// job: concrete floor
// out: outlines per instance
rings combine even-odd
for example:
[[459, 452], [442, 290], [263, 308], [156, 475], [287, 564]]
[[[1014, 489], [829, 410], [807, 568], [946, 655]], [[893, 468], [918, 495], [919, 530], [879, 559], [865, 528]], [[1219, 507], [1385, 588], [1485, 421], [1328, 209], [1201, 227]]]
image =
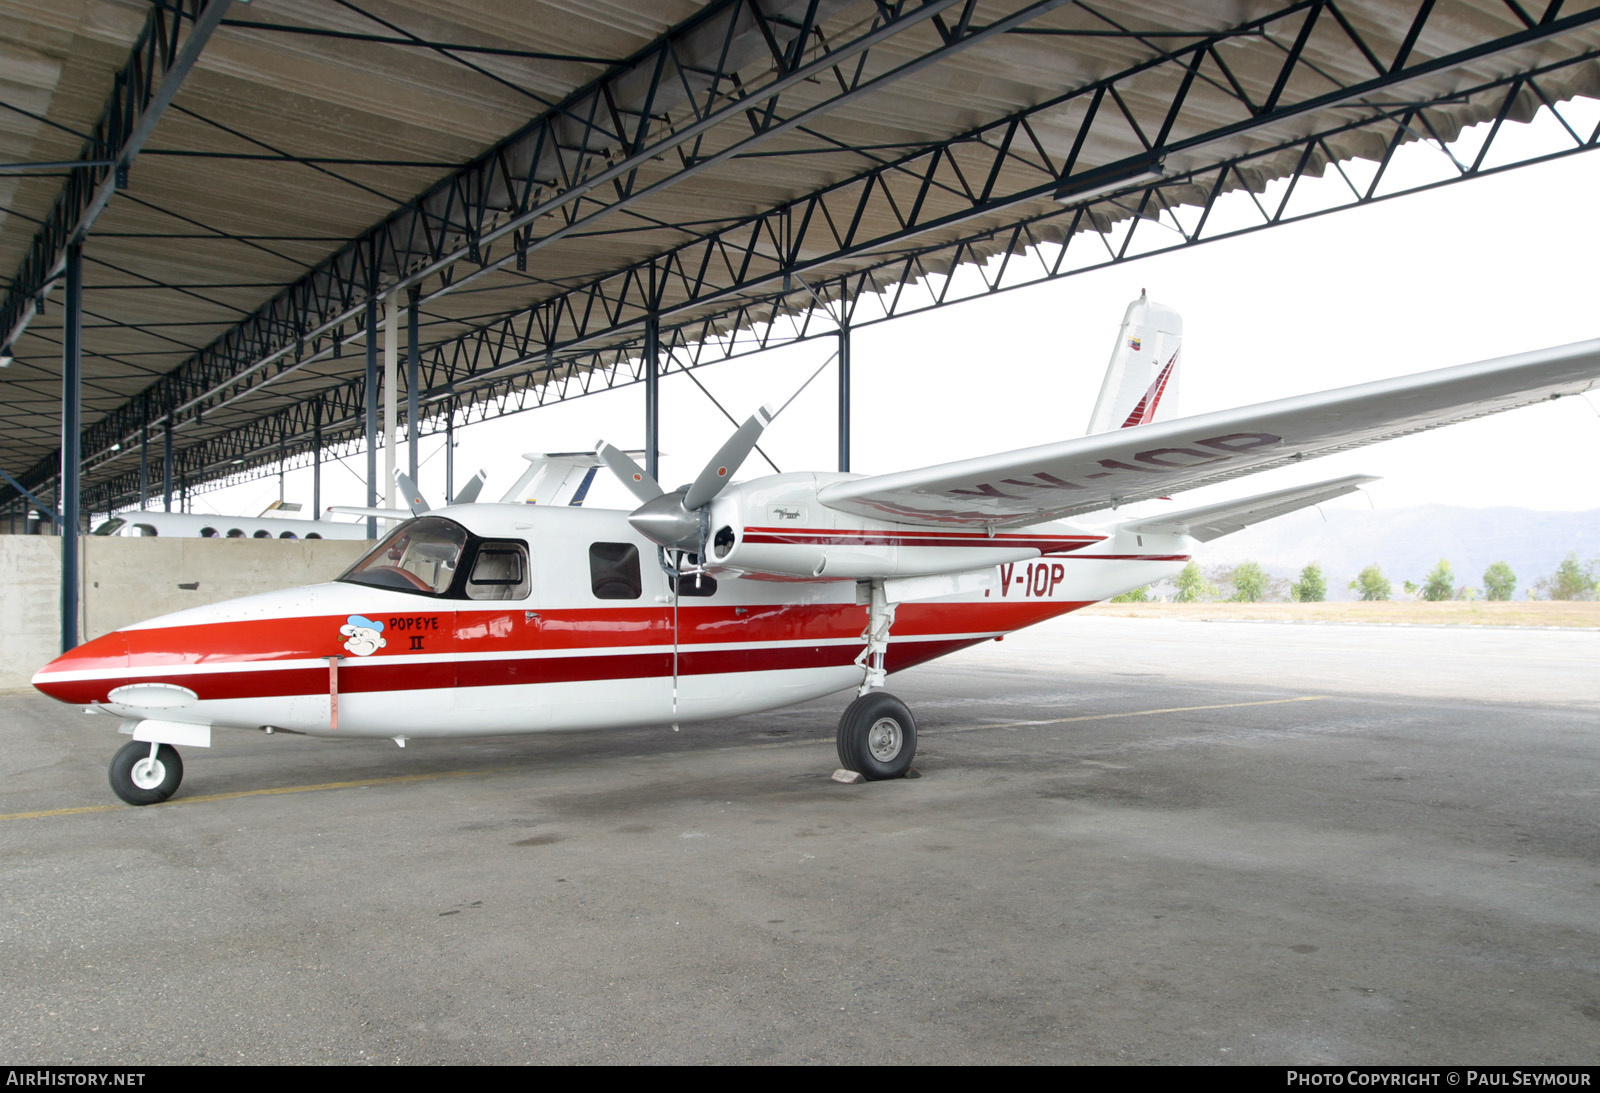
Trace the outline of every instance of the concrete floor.
[[0, 908], [0, 1062], [104, 1064], [215, 1062], [1596, 1063], [1600, 1014], [1600, 633], [1066, 619], [894, 678], [923, 728], [916, 780], [851, 786], [834, 783], [833, 727], [844, 699], [701, 727], [407, 747], [240, 735], [189, 752], [186, 784], [172, 804], [140, 810], [117, 805], [104, 780], [116, 739], [110, 723], [32, 696], [0, 697]]

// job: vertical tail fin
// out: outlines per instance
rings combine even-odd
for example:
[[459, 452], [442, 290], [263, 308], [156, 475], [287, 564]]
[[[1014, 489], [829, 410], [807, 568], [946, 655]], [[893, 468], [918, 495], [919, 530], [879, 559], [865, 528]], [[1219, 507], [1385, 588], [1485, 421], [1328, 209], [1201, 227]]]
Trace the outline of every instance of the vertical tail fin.
[[1182, 336], [1182, 318], [1175, 310], [1150, 301], [1142, 291], [1140, 298], [1129, 305], [1086, 434], [1091, 435], [1174, 417], [1177, 399], [1177, 372]]

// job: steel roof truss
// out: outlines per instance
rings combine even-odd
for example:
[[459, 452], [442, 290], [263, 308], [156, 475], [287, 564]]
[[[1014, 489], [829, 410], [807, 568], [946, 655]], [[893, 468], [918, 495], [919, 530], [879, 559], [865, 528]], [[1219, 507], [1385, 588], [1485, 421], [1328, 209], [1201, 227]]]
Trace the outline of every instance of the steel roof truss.
[[[832, 336], [837, 328], [826, 308], [839, 298], [857, 300], [879, 280], [896, 285], [880, 316], [863, 318], [852, 312], [851, 325], [868, 325], [952, 302], [957, 289], [948, 278], [921, 303], [906, 294], [919, 269], [959, 263], [962, 249], [971, 247], [976, 237], [952, 245], [929, 247], [876, 267], [824, 285], [825, 295], [790, 314], [785, 327], [771, 320], [783, 297], [776, 295], [748, 301], [733, 311], [661, 329], [663, 356], [673, 371], [697, 367], [820, 336]], [[425, 434], [443, 430], [446, 417], [454, 413], [457, 424], [642, 381], [642, 366], [636, 342], [559, 358], [547, 354], [534, 383], [526, 376], [476, 377], [482, 388], [431, 386], [422, 396], [444, 406], [418, 427]], [[274, 465], [277, 433], [269, 429], [229, 433], [185, 465], [197, 476], [215, 471], [248, 449], [259, 467]], [[982, 295], [1132, 259], [1126, 245], [1141, 218], [1130, 220], [1130, 232], [1104, 261], [1074, 268], [1066, 265], [1070, 249], [1090, 232], [1070, 233], [1046, 271], [1008, 284], [1002, 275], [981, 277]], [[332, 389], [324, 402], [330, 434], [342, 427], [360, 443], [353, 421], [365, 395], [360, 383]], [[1233, 184], [1242, 183], [1249, 160], [1283, 151], [1275, 148], [1210, 169], [1207, 206], [1200, 216], [1202, 226], [1210, 204]], [[1281, 200], [1271, 210], [1261, 207], [1261, 224], [1203, 238], [1198, 229], [1183, 233], [1172, 246], [1186, 246], [1260, 230], [1296, 219]], [[1020, 250], [1035, 224], [1065, 216], [1077, 227], [1089, 221], [1087, 207], [1036, 218], [1011, 228], [1008, 252]], [[1397, 147], [1418, 108], [1410, 106], [1383, 119], [1393, 127]], [[1319, 133], [1301, 143], [1293, 183], [1315, 159], [1310, 149], [1325, 139]], [[1353, 204], [1363, 204], [1399, 194], [1379, 194], [1377, 178], [1362, 190], [1351, 185]], [[303, 443], [309, 434], [293, 415], [305, 413], [299, 407], [290, 409], [288, 444]], [[1164, 201], [1161, 191], [1175, 183], [1164, 181], [1138, 191], [1139, 203]], [[1431, 188], [1487, 172], [1468, 168], [1468, 174], [1418, 187]], [[436, 355], [428, 372], [438, 378], [449, 368]], [[735, 323], [742, 328], [720, 336], [716, 330]], [[1581, 146], [1590, 149], [1600, 142], [1598, 133]], [[1176, 180], [1193, 185], [1194, 178]]]
[[84, 166], [74, 170], [10, 284], [0, 308], [0, 349], [13, 345], [65, 268], [66, 247], [81, 244], [113, 193], [125, 186], [129, 168], [228, 8], [232, 0], [177, 0], [170, 4], [153, 4], [128, 61], [115, 79], [111, 96], [79, 157]]

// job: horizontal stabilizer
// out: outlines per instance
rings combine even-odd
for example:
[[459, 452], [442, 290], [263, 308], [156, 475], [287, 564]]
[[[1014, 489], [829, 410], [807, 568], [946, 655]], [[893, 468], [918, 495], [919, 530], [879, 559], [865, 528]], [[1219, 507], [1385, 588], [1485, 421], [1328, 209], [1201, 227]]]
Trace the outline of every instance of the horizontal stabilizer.
[[330, 506], [325, 510], [329, 513], [362, 517], [374, 517], [379, 519], [392, 520], [396, 521], [410, 519], [413, 515], [409, 510], [351, 506]]
[[1378, 480], [1377, 476], [1355, 475], [1303, 486], [1286, 489], [1140, 520], [1120, 526], [1119, 530], [1145, 534], [1183, 534], [1201, 542], [1207, 542], [1257, 523], [1353, 492], [1370, 482]]

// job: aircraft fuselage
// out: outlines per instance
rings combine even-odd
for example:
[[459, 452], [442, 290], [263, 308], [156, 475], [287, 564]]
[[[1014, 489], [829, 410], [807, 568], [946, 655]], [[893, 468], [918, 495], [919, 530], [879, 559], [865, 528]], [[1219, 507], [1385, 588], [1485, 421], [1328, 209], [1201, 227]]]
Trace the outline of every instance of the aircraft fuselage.
[[[391, 588], [342, 580], [186, 610], [105, 635], [65, 654], [35, 675], [34, 685], [54, 698], [111, 713], [133, 725], [268, 728], [318, 735], [405, 738], [507, 734], [687, 722], [780, 708], [858, 685], [869, 609], [857, 581], [720, 570], [673, 579], [662, 570], [656, 546], [636, 533], [620, 511], [476, 504], [429, 514], [436, 527], [462, 529], [459, 556], [390, 546], [385, 557], [367, 556], [364, 580], [393, 583]], [[1024, 536], [968, 537], [912, 531], [920, 555], [947, 548], [963, 560], [989, 553], [1008, 560], [963, 574], [960, 591], [924, 598], [938, 586], [912, 588], [896, 608], [886, 666], [892, 672], [1025, 627], [1171, 574], [1188, 559], [1183, 543], [1141, 546], [1094, 533], [1051, 528], [1020, 548]], [[800, 543], [839, 537], [839, 528], [784, 527], [761, 534]]]

